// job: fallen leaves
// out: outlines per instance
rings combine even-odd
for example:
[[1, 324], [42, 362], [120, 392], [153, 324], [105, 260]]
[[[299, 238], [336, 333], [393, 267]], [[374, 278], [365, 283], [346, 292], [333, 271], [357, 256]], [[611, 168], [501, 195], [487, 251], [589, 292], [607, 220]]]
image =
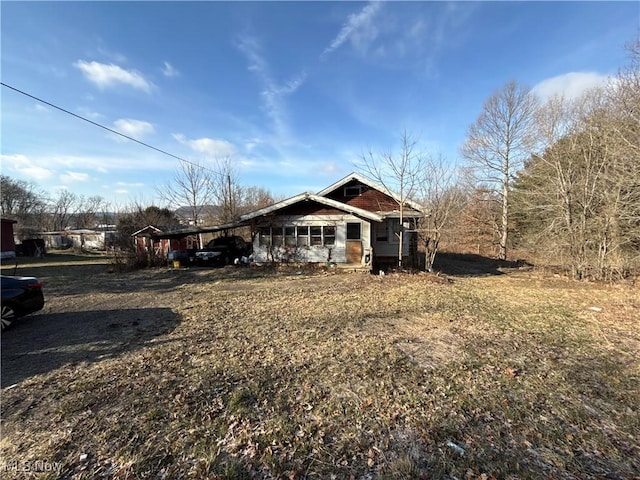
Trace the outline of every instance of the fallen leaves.
[[[428, 275], [329, 275], [267, 275], [239, 279], [233, 270], [218, 270], [193, 282], [185, 281], [188, 270], [176, 277], [175, 311], [183, 318], [177, 329], [154, 338], [142, 348], [96, 362], [61, 368], [3, 391], [3, 459], [23, 455], [64, 461], [64, 476], [82, 478], [401, 478], [458, 478], [473, 479], [555, 477], [596, 478], [602, 470], [628, 476], [638, 466], [626, 460], [639, 452], [632, 439], [639, 396], [634, 384], [634, 364], [623, 364], [593, 341], [579, 314], [585, 307], [569, 302], [572, 283], [565, 282], [553, 291], [505, 276], [434, 283]], [[596, 321], [606, 323], [608, 307]], [[574, 457], [566, 462], [568, 448]], [[78, 456], [91, 451], [82, 462]]]

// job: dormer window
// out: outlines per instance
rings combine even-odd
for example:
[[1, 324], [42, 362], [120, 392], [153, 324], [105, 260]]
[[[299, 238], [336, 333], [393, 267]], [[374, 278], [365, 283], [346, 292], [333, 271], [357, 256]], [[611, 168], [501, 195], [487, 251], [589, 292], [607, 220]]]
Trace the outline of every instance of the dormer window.
[[362, 185], [356, 185], [354, 186], [348, 186], [344, 188], [344, 196], [347, 197], [352, 197], [359, 196], [362, 192]]

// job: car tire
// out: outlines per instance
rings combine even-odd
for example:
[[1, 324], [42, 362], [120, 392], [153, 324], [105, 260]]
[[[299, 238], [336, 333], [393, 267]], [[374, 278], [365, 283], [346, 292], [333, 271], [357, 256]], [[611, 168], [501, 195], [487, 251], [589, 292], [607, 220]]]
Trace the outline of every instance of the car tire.
[[10, 327], [13, 322], [17, 317], [15, 309], [10, 305], [1, 305], [1, 330], [5, 330], [6, 328]]

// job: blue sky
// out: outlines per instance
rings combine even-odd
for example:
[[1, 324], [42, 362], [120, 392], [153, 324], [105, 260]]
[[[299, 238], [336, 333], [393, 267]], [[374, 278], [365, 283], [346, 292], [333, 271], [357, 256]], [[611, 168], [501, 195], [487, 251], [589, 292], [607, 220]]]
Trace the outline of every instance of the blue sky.
[[[363, 151], [396, 150], [403, 129], [419, 137], [423, 151], [445, 156], [452, 164], [461, 163], [458, 152], [468, 126], [475, 121], [487, 96], [513, 78], [544, 96], [560, 91], [572, 95], [605, 81], [628, 61], [623, 45], [637, 37], [640, 26], [639, 2], [68, 2], [1, 2], [2, 77], [4, 83], [183, 158], [209, 165], [217, 157], [231, 156], [242, 184], [262, 186], [281, 196], [320, 190], [353, 170]], [[178, 163], [175, 159], [118, 137], [3, 87], [1, 93], [2, 136], [1, 141], [2, 174], [32, 182], [53, 195], [62, 187], [81, 195], [100, 195], [115, 205], [157, 202], [156, 187], [171, 180]]]

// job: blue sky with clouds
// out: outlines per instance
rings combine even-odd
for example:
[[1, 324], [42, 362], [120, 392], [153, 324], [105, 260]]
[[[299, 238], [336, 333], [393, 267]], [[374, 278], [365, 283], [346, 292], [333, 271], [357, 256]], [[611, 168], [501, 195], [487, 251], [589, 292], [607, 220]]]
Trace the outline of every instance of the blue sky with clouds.
[[[640, 25], [639, 2], [67, 2], [1, 2], [2, 47], [1, 76], [4, 83], [183, 158], [209, 165], [215, 157], [232, 157], [242, 184], [263, 186], [282, 196], [319, 190], [352, 171], [363, 150], [396, 150], [403, 129], [419, 137], [423, 150], [444, 156], [452, 163], [460, 163], [458, 151], [468, 126], [476, 119], [487, 96], [513, 78], [544, 96], [558, 91], [573, 95], [604, 81], [628, 61], [623, 45], [637, 37]], [[178, 161], [119, 137], [3, 87], [1, 91], [2, 136], [1, 141], [2, 174], [33, 182], [53, 194], [62, 187], [82, 195], [100, 195], [114, 204], [155, 201], [156, 187], [171, 180]]]

